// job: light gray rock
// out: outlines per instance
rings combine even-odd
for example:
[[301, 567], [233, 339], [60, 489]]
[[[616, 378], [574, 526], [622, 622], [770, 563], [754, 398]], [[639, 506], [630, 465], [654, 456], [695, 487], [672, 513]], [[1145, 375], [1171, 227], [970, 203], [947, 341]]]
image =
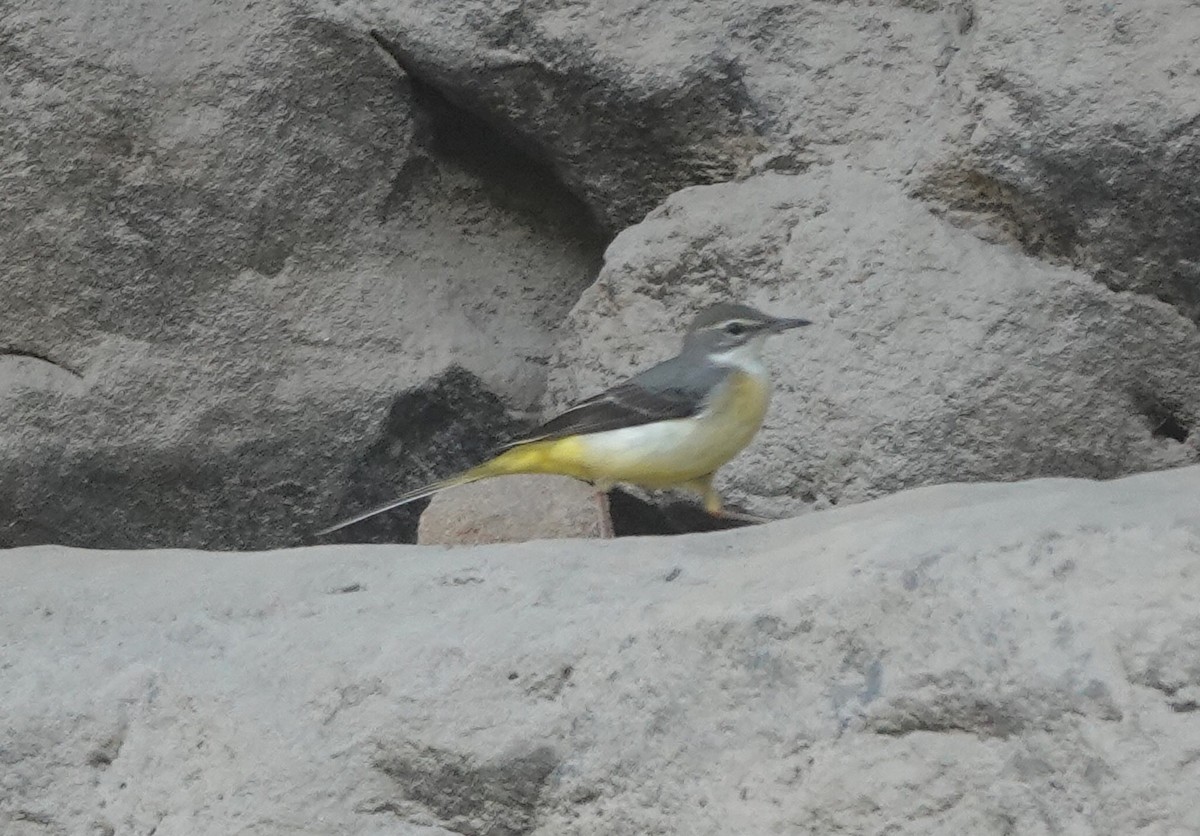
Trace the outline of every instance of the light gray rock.
[[[189, 2], [184, 10], [152, 1], [102, 7], [82, 0], [40, 0], [0, 10], [0, 42], [6, 74], [0, 86], [0, 238], [0, 427], [0, 546], [51, 540], [90, 546], [172, 545], [246, 548], [290, 543], [372, 489], [388, 495], [403, 479], [464, 465], [506, 428], [492, 413], [477, 416], [495, 426], [483, 431], [452, 410], [401, 437], [384, 431], [408, 391], [460, 364], [475, 377], [455, 398], [501, 393], [512, 407], [528, 407], [541, 393], [555, 326], [594, 273], [601, 243], [582, 209], [544, 170], [411, 89], [389, 57], [363, 31], [321, 18], [292, 3]], [[387, 486], [353, 480], [373, 445], [391, 448]], [[438, 433], [478, 436], [467, 447]], [[414, 446], [414, 433], [433, 440]]]
[[990, 229], [1045, 258], [1078, 265], [1106, 284], [1163, 299], [1200, 322], [1200, 188], [1200, 71], [1194, 58], [1200, 42], [1200, 8], [1186, 0], [1162, 0], [1129, 5], [1095, 0], [1056, 6], [1031, 0], [970, 0], [968, 24], [947, 43], [952, 49], [944, 80], [955, 101], [941, 127], [949, 141], [927, 156], [914, 178], [918, 191], [946, 205], [956, 222]]
[[716, 535], [593, 542], [559, 541], [463, 549], [359, 546], [231, 555], [179, 551], [95, 553], [50, 546], [16, 550], [0, 561], [2, 664], [0, 680], [0, 829], [15, 836], [50, 833], [261, 834], [381, 834], [888, 833], [936, 836], [1019, 833], [1182, 834], [1200, 831], [1195, 792], [1200, 766], [1196, 601], [1200, 594], [1200, 467], [1103, 482], [1060, 480], [923, 489], [778, 524]]
[[1200, 174], [1200, 77], [1192, 60], [1200, 33], [1200, 12], [1187, 0], [1157, 0], [1128, 7], [1098, 0], [1062, 6], [1027, 0], [922, 0], [867, 4], [634, 0], [616, 8], [605, 0], [560, 4], [476, 0], [452, 4], [361, 0], [336, 5], [337, 13], [383, 29], [401, 45], [413, 71], [553, 161], [572, 188], [614, 231], [640, 219], [643, 213], [680, 187], [725, 180], [750, 165], [797, 169], [819, 161], [847, 161], [900, 183], [946, 212], [951, 220], [989, 239], [1015, 241], [1033, 255], [1083, 268], [1106, 284], [1164, 299], [1195, 320], [1200, 314], [1199, 192], [1192, 185]]
[[[735, 216], [732, 233], [691, 213], [665, 234], [630, 232], [646, 251], [636, 257], [672, 321], [636, 310], [629, 296], [598, 304], [606, 289], [592, 288], [565, 330], [548, 402], [555, 408], [673, 351], [674, 330], [697, 304], [757, 286], [782, 299], [811, 300], [807, 250], [831, 283], [844, 259], [856, 284], [868, 273], [895, 302], [868, 313], [880, 328], [915, 331], [914, 321], [950, 320], [915, 334], [922, 347], [904, 347], [905, 333], [886, 341], [890, 356], [838, 358], [825, 370], [804, 368], [805, 378], [837, 375], [836, 409], [810, 411], [811, 421], [787, 418], [788, 464], [810, 472], [767, 478], [776, 455], [735, 468], [735, 491], [757, 495], [760, 509], [780, 513], [797, 508], [795, 498], [832, 503], [947, 479], [1010, 478], [1044, 474], [1106, 475], [1196, 460], [1195, 444], [1186, 441], [1200, 415], [1193, 380], [1200, 356], [1194, 329], [1160, 309], [1082, 287], [1089, 281], [1163, 300], [1194, 319], [1192, 263], [1197, 221], [1192, 133], [1197, 78], [1184, 71], [1196, 15], [1179, 0], [1166, 0], [1125, 13], [1097, 3], [1060, 12], [1033, 4], [967, 3], [826, 4], [633, 2], [616, 11], [608, 4], [374, 3], [367, 1], [338, 8], [390, 33], [413, 72], [553, 160], [564, 179], [610, 226], [630, 222], [671, 190], [747, 170], [813, 171], [813, 178], [839, 178], [844, 166], [876, 176], [831, 196], [866, 235], [882, 214], [914, 215], [912, 223], [884, 218], [878, 234], [911, 254], [889, 264], [890, 250], [868, 264], [833, 234], [795, 241], [786, 260], [744, 252], [777, 245], [727, 242], [740, 234], [770, 238], [792, 222], [767, 193], [716, 192], [706, 210]], [[756, 136], [762, 152], [748, 161], [734, 153], [707, 178], [692, 164], [695, 141], [712, 151], [749, 146], [725, 141], [734, 135]], [[697, 85], [737, 90], [738, 109], [715, 91], [704, 124], [683, 104]], [[977, 247], [947, 232], [902, 191], [992, 245]], [[617, 242], [602, 284], [628, 268], [628, 247]], [[1031, 352], [1052, 353], [1061, 339], [1069, 356], [1029, 369]], [[694, 199], [686, 191], [670, 198], [647, 225]], [[1014, 286], [986, 287], [995, 272], [1025, 274]], [[873, 385], [888, 390], [880, 404], [847, 404], [850, 397], [874, 398]], [[1046, 316], [1041, 286], [1058, 298], [1056, 316]], [[865, 360], [870, 383], [845, 382]], [[906, 287], [914, 270], [925, 271], [924, 289]], [[721, 203], [763, 200], [758, 212]], [[913, 369], [914, 357], [929, 358], [938, 371]], [[705, 75], [704, 67], [730, 67], [729, 77]], [[770, 274], [742, 283], [747, 266]], [[905, 392], [891, 382], [923, 377]], [[1064, 265], [1081, 269], [1064, 285]], [[960, 268], [977, 275], [946, 282]], [[889, 312], [910, 322], [885, 324]]]
[[378, 29], [398, 47], [411, 71], [552, 162], [563, 179], [614, 233], [634, 222], [680, 187], [728, 180], [755, 164], [802, 165], [813, 157], [854, 155], [893, 171], [905, 171], [921, 157], [933, 120], [952, 93], [936, 72], [957, 13], [929, 4], [782, 3], [772, 0], [730, 3], [719, 0], [637, 0], [615, 6], [607, 0], [561, 3], [468, 0], [451, 4], [413, 0], [351, 0], [325, 3], [331, 16]]
[[953, 228], [880, 176], [833, 163], [796, 176], [769, 173], [738, 183], [685, 189], [612, 243], [601, 275], [572, 312], [550, 382], [556, 405], [595, 392], [631, 372], [673, 354], [692, 311], [717, 299], [744, 299], [776, 314], [813, 318], [815, 325], [767, 344], [778, 392], [762, 433], [747, 452], [722, 471], [728, 494], [759, 514], [784, 515], [802, 507], [856, 501], [914, 485], [1052, 475], [1104, 477], [1200, 460], [1195, 428], [1200, 420], [1200, 333], [1182, 313], [1155, 299], [1110, 290], [1082, 273], [1044, 263]]
[[[734, 472], [734, 490], [773, 514], [934, 481], [1057, 473], [1110, 474], [1195, 460], [1194, 334], [1155, 305], [1081, 289], [1087, 281], [1163, 301], [1194, 321], [1198, 313], [1197, 76], [1191, 62], [1200, 19], [1189, 0], [1154, 0], [1129, 9], [1096, 0], [1058, 8], [1023, 0], [901, 0], [865, 4], [652, 0], [568, 2], [372, 0], [164, 3], [38, 0], [0, 10], [0, 88], [0, 283], [0, 546], [53, 540], [91, 546], [173, 545], [239, 548], [286, 545], [339, 515], [470, 463], [543, 396], [548, 364], [583, 363], [568, 381], [560, 370], [549, 401], [670, 353], [667, 344], [625, 330], [667, 324], [627, 305], [595, 309], [625, 318], [576, 335], [595, 294], [559, 332], [565, 315], [594, 277], [605, 241], [665, 201], [670, 212], [694, 198], [677, 190], [773, 170], [837, 182], [836, 209], [874, 247], [866, 218], [894, 243], [867, 257], [835, 230], [809, 227], [781, 258], [728, 251], [722, 222], [700, 222], [709, 238], [647, 239], [650, 281], [677, 326], [691, 304], [756, 287], [784, 302], [824, 305], [810, 283], [836, 282], [843, 261], [855, 287], [825, 296], [860, 312], [851, 354], [801, 371], [817, 386], [844, 388], [800, 420], [789, 414], [763, 448], [788, 455]], [[410, 513], [345, 532], [352, 539], [412, 539], [416, 520]], [[769, 207], [749, 214], [767, 239], [797, 218]], [[992, 272], [1023, 275], [1033, 290], [1012, 292], [981, 287]], [[916, 201], [989, 243], [977, 247], [938, 227]], [[917, 355], [931, 359], [927, 371], [887, 367]], [[625, 243], [611, 252], [610, 278], [628, 256]], [[1022, 396], [1025, 373], [1042, 381]]]
[[583, 482], [560, 476], [530, 475], [497, 478], [462, 486], [436, 495], [420, 515], [417, 542], [423, 545], [475, 545], [495, 543], [518, 543], [540, 539], [595, 538], [604, 536], [605, 529], [611, 531], [611, 521], [603, 517], [595, 489]]

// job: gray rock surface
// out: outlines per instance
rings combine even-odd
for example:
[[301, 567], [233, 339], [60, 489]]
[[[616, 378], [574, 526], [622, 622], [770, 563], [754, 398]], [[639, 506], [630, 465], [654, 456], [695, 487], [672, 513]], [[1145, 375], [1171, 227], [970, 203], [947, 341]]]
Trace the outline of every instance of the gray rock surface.
[[[111, 7], [73, 0], [39, 0], [0, 10], [4, 81], [0, 88], [0, 238], [0, 427], [0, 546], [51, 540], [91, 546], [199, 545], [228, 548], [286, 544], [328, 520], [361, 484], [347, 480], [356, 460], [376, 441], [398, 396], [457, 363], [514, 407], [528, 407], [540, 394], [556, 325], [594, 273], [601, 244], [583, 208], [546, 173], [488, 134], [444, 137], [463, 126], [454, 112], [433, 112], [362, 29], [347, 28], [292, 3], [189, 2], [184, 10], [148, 0]], [[410, 470], [466, 465], [479, 451], [436, 443], [394, 455], [389, 494]], [[498, 425], [474, 444], [485, 447], [505, 428]]]
[[790, 168], [834, 160], [848, 161], [901, 183], [946, 211], [952, 220], [991, 240], [1007, 240], [1040, 257], [1084, 267], [1102, 282], [1164, 299], [1194, 319], [1200, 317], [1200, 244], [1192, 232], [1200, 223], [1200, 105], [1200, 75], [1193, 60], [1200, 38], [1200, 11], [1187, 0], [1161, 0], [1128, 6], [1093, 0], [1064, 7], [1031, 0], [899, 0], [870, 4], [636, 0], [615, 8], [606, 0], [557, 4], [472, 0], [455, 4], [354, 0], [336, 5], [336, 13], [382, 28], [401, 43], [414, 71], [552, 160], [568, 183], [615, 232], [639, 217], [679, 187], [730, 179], [762, 152], [758, 162]]
[[[338, 515], [471, 463], [534, 408], [670, 352], [667, 344], [628, 330], [678, 324], [693, 304], [727, 293], [816, 307], [845, 329], [799, 369], [815, 387], [807, 413], [787, 394], [761, 449], [732, 471], [734, 496], [771, 514], [938, 481], [1054, 474], [1108, 475], [1196, 460], [1195, 323], [1200, 318], [1198, 121], [1200, 12], [1190, 0], [1052, 5], [1026, 0], [885, 0], [869, 3], [786, 3], [775, 0], [584, 0], [565, 4], [528, 0], [268, 0], [259, 3], [37, 0], [0, 9], [0, 546], [53, 541], [89, 546], [250, 548], [292, 544]], [[564, 320], [594, 278], [606, 241], [664, 205], [610, 253], [606, 284], [642, 281], [667, 312], [604, 304], [595, 290]], [[353, 540], [413, 539], [416, 518], [409, 513], [345, 532]], [[740, 205], [787, 189], [762, 173], [797, 176], [801, 210]], [[686, 212], [707, 234], [661, 239], [664, 212]], [[686, 187], [747, 179], [711, 205]], [[624, 278], [634, 240], [645, 241], [645, 279]], [[822, 200], [858, 240], [820, 225]], [[805, 239], [779, 243], [784, 226]]]
[[1103, 283], [1163, 299], [1200, 322], [1200, 188], [1200, 68], [1194, 58], [1200, 45], [1200, 8], [1184, 0], [1163, 0], [1134, 4], [1087, 2], [1057, 7], [1032, 0], [971, 2], [969, 24], [955, 37], [945, 79], [956, 100], [944, 127], [948, 141], [925, 159], [913, 179], [920, 192], [949, 206], [953, 220], [979, 228], [979, 222], [1043, 258], [1081, 266]]
[[1184, 834], [1200, 831], [1194, 788], [1200, 780], [1200, 670], [1195, 659], [1200, 591], [1200, 467], [1099, 483], [1066, 480], [928, 488], [755, 529], [714, 535], [454, 549], [356, 546], [238, 555], [179, 551], [95, 553], [50, 546], [17, 550], [0, 561], [1, 635], [0, 831], [17, 836], [53, 833], [260, 834], [406, 834], [881, 833], [941, 836], [1059, 833]]
[[1046, 264], [1010, 248], [990, 244], [945, 223], [899, 187], [878, 176], [836, 162], [796, 176], [768, 172], [738, 183], [686, 189], [674, 195], [642, 223], [623, 232], [609, 248], [605, 268], [571, 314], [550, 384], [559, 404], [596, 391], [640, 367], [673, 354], [692, 311], [716, 299], [743, 298], [779, 315], [809, 317], [815, 325], [767, 344], [778, 390], [764, 429], [749, 450], [722, 471], [726, 491], [750, 510], [772, 516], [875, 496], [909, 486], [954, 481], [1018, 479], [1041, 475], [1104, 477], [1200, 461], [1194, 428], [1200, 418], [1200, 332], [1177, 309], [1155, 299], [1110, 290], [1079, 271]]
[[553, 162], [563, 179], [613, 232], [631, 224], [680, 187], [729, 180], [761, 156], [794, 165], [792, 157], [851, 156], [895, 172], [918, 160], [947, 91], [935, 71], [957, 13], [924, 3], [857, 4], [706, 0], [635, 0], [615, 6], [607, 0], [561, 3], [470, 0], [451, 4], [425, 1], [349, 0], [328, 4], [332, 16], [378, 28], [398, 45], [412, 71]]
[[495, 543], [517, 543], [542, 539], [596, 538], [611, 530], [611, 521], [604, 519], [595, 490], [586, 483], [562, 476], [530, 475], [497, 478], [462, 486], [435, 495], [420, 516], [417, 540], [420, 545], [475, 545]]

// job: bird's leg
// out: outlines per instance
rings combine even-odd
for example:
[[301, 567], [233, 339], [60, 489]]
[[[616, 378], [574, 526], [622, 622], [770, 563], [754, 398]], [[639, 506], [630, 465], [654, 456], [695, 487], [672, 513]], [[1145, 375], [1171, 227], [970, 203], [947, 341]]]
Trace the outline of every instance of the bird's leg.
[[720, 495], [713, 485], [715, 473], [711, 473], [690, 482], [687, 486], [699, 493], [702, 498], [705, 510], [712, 516], [717, 518], [759, 524], [771, 521], [766, 518], [741, 512], [726, 510]]
[[599, 536], [603, 539], [611, 539], [615, 537], [607, 486], [595, 482], [593, 486], [596, 490], [595, 497], [599, 514], [600, 528]]
[[710, 473], [689, 482], [685, 487], [697, 493], [701, 498], [706, 512], [715, 517], [723, 516], [723, 504], [720, 494], [712, 485], [715, 473]]

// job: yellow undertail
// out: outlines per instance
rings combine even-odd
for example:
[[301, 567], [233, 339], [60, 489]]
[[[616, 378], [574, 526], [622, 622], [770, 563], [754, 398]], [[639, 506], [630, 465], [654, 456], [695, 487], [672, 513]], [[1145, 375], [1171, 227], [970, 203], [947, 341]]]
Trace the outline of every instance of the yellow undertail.
[[575, 438], [568, 438], [531, 442], [510, 448], [484, 463], [456, 475], [407, 492], [386, 503], [372, 508], [360, 514], [318, 531], [318, 535], [327, 534], [392, 509], [436, 494], [451, 488], [498, 476], [522, 474], [553, 474], [570, 476], [586, 481], [596, 481], [596, 476], [588, 471], [580, 464], [579, 443]]
[[715, 469], [742, 446], [757, 427], [756, 422], [749, 432], [744, 432], [745, 440], [735, 437], [730, 449], [702, 466], [714, 468], [706, 473], [682, 473], [675, 467], [664, 468], [643, 462], [613, 471], [608, 470], [609, 460], [599, 458], [584, 436], [577, 436], [528, 442], [511, 447], [486, 462], [453, 476], [410, 491], [388, 502], [321, 530], [317, 534], [327, 534], [381, 513], [436, 494], [447, 489], [499, 476], [523, 474], [551, 474], [568, 476], [595, 484], [600, 491], [607, 491], [617, 482], [627, 482], [651, 488], [678, 487], [693, 491], [701, 497], [707, 511], [716, 517], [723, 514], [721, 498], [712, 485]]

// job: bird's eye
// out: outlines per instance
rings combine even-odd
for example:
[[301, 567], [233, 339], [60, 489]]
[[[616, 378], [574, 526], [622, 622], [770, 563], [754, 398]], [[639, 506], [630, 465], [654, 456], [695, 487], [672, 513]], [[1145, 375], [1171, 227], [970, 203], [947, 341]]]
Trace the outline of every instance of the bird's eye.
[[738, 336], [744, 334], [747, 330], [745, 325], [743, 323], [736, 321], [727, 323], [723, 330], [728, 334], [732, 336]]

